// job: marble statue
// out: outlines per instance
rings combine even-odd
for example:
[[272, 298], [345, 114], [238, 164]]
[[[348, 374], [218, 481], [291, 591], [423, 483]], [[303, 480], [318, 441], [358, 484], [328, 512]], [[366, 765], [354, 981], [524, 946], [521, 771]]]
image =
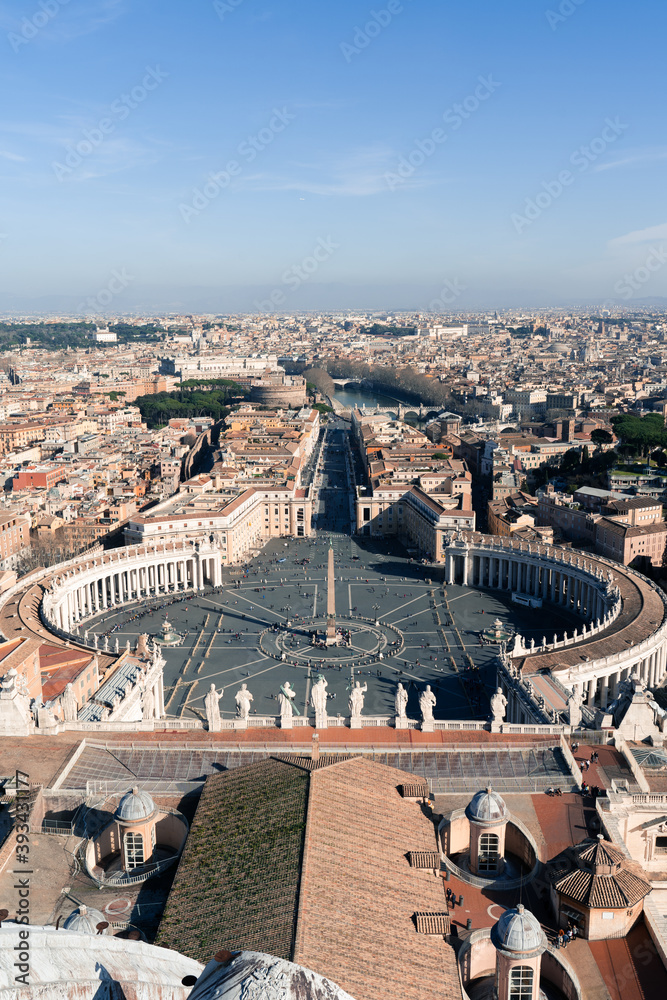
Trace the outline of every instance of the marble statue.
[[364, 683], [363, 688], [358, 680], [355, 684], [350, 693], [349, 700], [349, 705], [350, 715], [353, 717], [359, 717], [362, 713], [364, 702], [364, 695], [368, 688], [367, 683]]
[[278, 697], [280, 708], [281, 728], [292, 728], [292, 723], [293, 711], [292, 702], [295, 697], [296, 693], [291, 687], [288, 680], [281, 688]]
[[525, 644], [523, 636], [517, 633], [514, 638], [514, 642], [512, 650], [510, 655], [513, 657], [517, 657], [521, 656], [525, 654], [526, 650]]
[[252, 694], [249, 692], [245, 683], [243, 683], [237, 692], [235, 698], [237, 706], [237, 716], [244, 720], [248, 719], [250, 712], [250, 703], [254, 700]]
[[205, 697], [205, 710], [209, 732], [219, 731], [221, 727], [221, 722], [219, 706], [219, 701], [222, 697], [224, 693], [224, 688], [217, 692], [214, 683], [211, 683], [210, 688]]
[[490, 704], [492, 718], [492, 722], [496, 724], [503, 722], [506, 713], [507, 699], [503, 693], [502, 688], [499, 686], [493, 696], [491, 697]]
[[[312, 687], [311, 692], [311, 703], [315, 711], [316, 717], [316, 726], [325, 725], [327, 701], [327, 680], [321, 675], [319, 679]], [[320, 722], [317, 721], [319, 718]]]
[[406, 718], [406, 713], [408, 698], [408, 694], [400, 681], [396, 690], [395, 701], [395, 713], [398, 718]]
[[33, 715], [31, 711], [29, 699], [20, 692], [20, 686], [18, 682], [18, 674], [15, 668], [11, 668], [0, 680], [0, 733], [4, 736], [25, 736], [30, 734], [33, 729]]
[[142, 692], [141, 702], [142, 706], [142, 720], [146, 721], [155, 718], [155, 698], [152, 684], [146, 684]]
[[582, 713], [581, 708], [583, 700], [583, 695], [575, 685], [567, 700], [568, 716], [570, 727], [574, 729], [581, 725], [582, 717]]
[[64, 720], [68, 722], [76, 721], [78, 716], [78, 706], [72, 683], [68, 683], [61, 697], [61, 704]]
[[427, 685], [425, 689], [421, 694], [419, 700], [420, 708], [422, 715], [423, 722], [433, 722], [433, 710], [436, 704], [436, 700], [434, 692], [431, 689], [430, 685]]

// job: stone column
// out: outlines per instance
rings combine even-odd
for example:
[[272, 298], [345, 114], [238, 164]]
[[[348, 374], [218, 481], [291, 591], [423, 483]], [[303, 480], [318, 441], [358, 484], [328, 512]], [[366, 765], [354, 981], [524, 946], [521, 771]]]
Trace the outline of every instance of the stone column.
[[597, 682], [595, 677], [588, 682], [588, 690], [587, 703], [590, 707], [594, 704]]
[[609, 676], [605, 676], [601, 678], [600, 702], [602, 709], [606, 709], [608, 705], [609, 687]]
[[470, 557], [468, 552], [463, 553], [463, 585], [468, 587], [468, 583], [469, 561]]

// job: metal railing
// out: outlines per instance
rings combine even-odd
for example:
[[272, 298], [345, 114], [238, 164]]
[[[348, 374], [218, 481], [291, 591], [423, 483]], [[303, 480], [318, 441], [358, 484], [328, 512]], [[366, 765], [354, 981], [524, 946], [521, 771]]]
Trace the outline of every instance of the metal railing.
[[74, 830], [75, 824], [73, 820], [68, 822], [64, 821], [43, 819], [40, 833], [46, 834], [64, 836], [70, 836], [74, 835]]

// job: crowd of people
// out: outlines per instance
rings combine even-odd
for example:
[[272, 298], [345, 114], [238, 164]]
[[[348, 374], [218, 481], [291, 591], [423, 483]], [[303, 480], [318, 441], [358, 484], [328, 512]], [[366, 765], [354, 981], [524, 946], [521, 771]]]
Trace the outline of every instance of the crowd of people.
[[167, 610], [174, 605], [183, 603], [194, 599], [192, 594], [187, 595], [183, 594], [163, 601], [162, 603], [146, 607], [140, 611], [136, 611], [130, 615], [119, 621], [100, 634], [100, 638], [106, 638], [111, 636], [116, 632], [123, 629], [129, 624], [153, 615], [157, 611]]
[[569, 919], [567, 929], [560, 928], [556, 937], [555, 942], [556, 948], [566, 948], [568, 943], [575, 939], [578, 933], [577, 925], [570, 920]]

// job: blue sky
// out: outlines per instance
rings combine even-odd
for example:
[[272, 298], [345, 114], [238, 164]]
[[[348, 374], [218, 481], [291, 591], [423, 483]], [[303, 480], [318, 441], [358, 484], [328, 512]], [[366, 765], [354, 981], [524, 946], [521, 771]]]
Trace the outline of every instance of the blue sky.
[[[667, 295], [666, 121], [664, 112], [666, 9], [655, 0], [630, 7], [619, 0], [514, 0], [509, 6], [475, 0], [454, 4], [432, 0], [336, 0], [217, 0], [3, 0], [0, 4], [3, 109], [0, 118], [1, 310], [20, 304], [92, 299], [113, 280], [114, 271], [129, 276], [110, 309], [177, 308], [228, 311], [252, 308], [277, 289], [285, 295], [279, 311], [307, 308], [427, 308], [453, 285], [451, 309], [619, 300]], [[331, 248], [308, 270], [320, 240]], [[287, 273], [303, 275], [297, 288]]]

